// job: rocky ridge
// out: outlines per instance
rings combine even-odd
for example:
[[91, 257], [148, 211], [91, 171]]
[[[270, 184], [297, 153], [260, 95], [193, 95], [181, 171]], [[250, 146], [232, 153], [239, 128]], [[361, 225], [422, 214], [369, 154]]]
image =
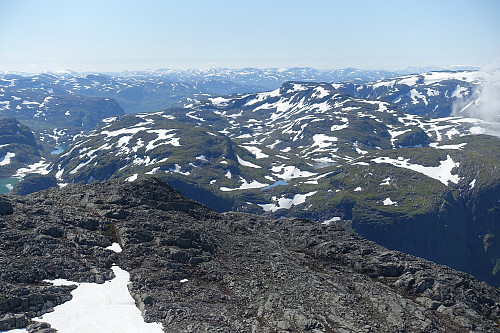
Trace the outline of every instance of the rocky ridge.
[[[108, 182], [86, 185], [70, 185], [61, 189], [54, 188], [23, 197], [8, 195], [0, 198], [0, 329], [29, 326], [30, 332], [47, 330], [47, 325], [30, 323], [31, 319], [70, 299], [71, 286], [55, 287], [43, 280], [56, 278], [101, 283], [114, 277], [110, 267], [114, 262], [130, 273], [132, 284], [129, 289], [146, 321], [160, 321], [166, 331], [187, 332], [219, 331], [293, 332], [499, 332], [500, 292], [466, 274], [412, 256], [389, 250], [343, 229], [298, 218], [273, 219], [242, 213], [214, 213], [202, 205], [184, 198], [163, 181], [154, 178], [139, 182]], [[123, 252], [118, 254], [104, 248], [114, 242], [122, 244]]]

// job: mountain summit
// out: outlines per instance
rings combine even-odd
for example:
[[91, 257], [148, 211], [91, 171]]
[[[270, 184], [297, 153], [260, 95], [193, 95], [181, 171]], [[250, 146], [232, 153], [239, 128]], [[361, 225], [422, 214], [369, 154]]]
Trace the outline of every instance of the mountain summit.
[[[49, 327], [36, 318], [63, 303], [72, 302], [70, 294], [77, 282], [101, 283], [116, 278], [110, 267], [114, 264], [130, 274], [129, 291], [147, 322], [160, 322], [166, 331], [185, 332], [234, 331], [263, 332], [290, 331], [330, 332], [335, 331], [358, 332], [460, 332], [465, 331], [498, 332], [500, 292], [468, 275], [422, 259], [387, 249], [345, 230], [303, 219], [289, 218], [275, 220], [243, 213], [214, 213], [202, 205], [184, 198], [164, 182], [154, 178], [139, 182], [107, 182], [82, 186], [74, 185], [59, 189], [54, 188], [24, 197], [4, 196], [0, 197], [0, 330], [29, 326], [30, 331]], [[73, 285], [55, 287], [50, 281], [60, 278], [73, 281]], [[113, 243], [119, 243], [122, 250], [119, 254], [107, 248]]]

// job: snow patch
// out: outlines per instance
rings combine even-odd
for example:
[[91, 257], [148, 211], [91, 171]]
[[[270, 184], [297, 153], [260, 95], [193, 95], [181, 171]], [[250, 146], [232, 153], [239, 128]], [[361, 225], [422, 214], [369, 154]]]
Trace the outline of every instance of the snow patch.
[[248, 182], [247, 180], [240, 177], [240, 180], [242, 183], [239, 188], [233, 188], [221, 187], [220, 190], [225, 192], [239, 190], [251, 189], [262, 188], [267, 186], [270, 184], [267, 184], [261, 183], [255, 180], [249, 183]]
[[423, 174], [429, 177], [440, 181], [445, 185], [450, 185], [447, 183], [451, 182], [457, 185], [460, 179], [457, 173], [456, 175], [451, 174], [452, 169], [460, 167], [458, 162], [455, 163], [449, 155], [447, 155], [447, 159], [443, 161], [440, 161], [440, 165], [436, 167], [428, 167], [417, 164], [409, 163], [409, 159], [394, 159], [387, 157], [378, 157], [372, 160], [373, 162], [378, 163], [386, 163], [391, 164], [397, 167], [409, 169]]
[[313, 140], [314, 142], [312, 146], [317, 146], [320, 148], [325, 148], [331, 146], [333, 142], [339, 141], [337, 137], [331, 137], [324, 134], [316, 134], [313, 136]]
[[79, 283], [60, 279], [48, 281], [57, 286], [68, 285], [78, 285], [76, 289], [71, 292], [73, 299], [55, 307], [53, 312], [45, 314], [39, 319], [50, 324], [52, 328], [64, 333], [99, 332], [119, 333], [128, 332], [163, 333], [163, 326], [159, 323], [145, 323], [140, 311], [136, 306], [134, 300], [128, 290], [127, 286], [130, 281], [130, 274], [117, 266], [112, 267], [115, 278], [102, 284], [90, 283]]
[[133, 175], [127, 178], [126, 177], [126, 181], [131, 182], [135, 181], [138, 177], [138, 174], [137, 173]]
[[246, 161], [242, 159], [237, 155], [237, 157], [238, 163], [242, 165], [243, 166], [245, 166], [253, 168], [261, 168], [261, 166], [256, 165], [250, 162]]
[[321, 224], [329, 226], [328, 225], [334, 224], [332, 223], [337, 222], [341, 220], [341, 218], [339, 217], [334, 217], [328, 220], [323, 221]]
[[122, 252], [122, 248], [121, 247], [118, 243], [115, 242], [111, 245], [107, 247], [106, 248], [106, 249], [110, 250], [116, 253], [120, 253]]
[[49, 168], [50, 162], [47, 162], [43, 157], [40, 161], [22, 168], [18, 169], [13, 177], [17, 177], [22, 178], [28, 174], [31, 173], [40, 174], [45, 175], [49, 173], [48, 166]]
[[[288, 166], [283, 165], [279, 166], [276, 166], [271, 168], [271, 170], [274, 174], [275, 177], [286, 180], [291, 180], [289, 179], [308, 177], [316, 175], [316, 173], [309, 172], [307, 171], [303, 171], [298, 168], [294, 166]], [[281, 172], [283, 173], [278, 173]]]
[[436, 149], [448, 149], [461, 150], [467, 143], [454, 144], [447, 145], [443, 145], [439, 146], [437, 142], [436, 144], [435, 142], [428, 145], [431, 147], [432, 147]]
[[307, 197], [314, 195], [317, 192], [315, 191], [304, 194], [298, 194], [294, 195], [294, 197], [290, 199], [283, 197], [282, 197], [278, 199], [276, 197], [272, 197], [272, 200], [276, 202], [275, 204], [271, 203], [272, 204], [257, 204], [265, 211], [269, 211], [274, 212], [280, 209], [289, 209], [294, 205], [298, 205], [304, 203], [305, 203]]
[[261, 152], [263, 151], [259, 148], [252, 146], [242, 146], [249, 151], [254, 155], [256, 159], [265, 158], [269, 157], [269, 155]]
[[7, 152], [5, 156], [0, 159], [0, 166], [2, 166], [10, 164], [12, 156], [13, 157], [15, 157], [15, 153]]
[[392, 201], [390, 198], [386, 198], [383, 202], [384, 205], [397, 205], [397, 202]]
[[385, 179], [384, 179], [382, 183], [378, 184], [382, 186], [390, 185], [390, 182], [391, 178], [389, 177]]

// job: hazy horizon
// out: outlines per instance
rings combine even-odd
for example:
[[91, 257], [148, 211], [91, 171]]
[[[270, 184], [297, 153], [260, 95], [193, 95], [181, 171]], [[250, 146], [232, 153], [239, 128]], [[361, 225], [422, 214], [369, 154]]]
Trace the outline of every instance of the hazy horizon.
[[155, 72], [168, 71], [177, 72], [204, 71], [202, 70], [241, 71], [246, 69], [269, 70], [286, 70], [306, 68], [323, 72], [353, 69], [361, 71], [376, 71], [400, 74], [405, 74], [413, 69], [416, 70], [414, 74], [418, 74], [417, 72], [433, 71], [435, 70], [439, 71], [470, 70], [481, 70], [482, 67], [465, 65], [453, 65], [449, 66], [411, 66], [394, 70], [388, 70], [383, 68], [371, 69], [351, 67], [337, 68], [315, 68], [310, 66], [296, 67], [236, 67], [232, 68], [226, 67], [209, 67], [173, 68], [148, 68], [126, 69], [112, 71], [106, 70], [102, 70], [98, 71], [94, 70], [75, 70], [71, 68], [51, 69], [36, 71], [6, 70], [0, 70], [0, 73], [7, 74], [32, 75], [43, 73], [63, 74], [67, 73], [86, 74], [96, 73], [97, 74], [119, 74], [139, 72]]
[[222, 68], [275, 68], [308, 67], [319, 69], [357, 68], [371, 70], [383, 69], [393, 71], [409, 67], [461, 65], [482, 67], [500, 56], [500, 2], [492, 0], [466, 1], [421, 1], [414, 3], [391, 0], [379, 1], [336, 1], [312, 0], [305, 4], [299, 1], [267, 1], [257, 0], [247, 3], [222, 0], [208, 2], [188, 0], [182, 2], [149, 0], [139, 2], [130, 0], [88, 1], [36, 0], [0, 0], [0, 71], [40, 72], [50, 70], [70, 69], [81, 72], [114, 72], [163, 68], [184, 69], [213, 67]]

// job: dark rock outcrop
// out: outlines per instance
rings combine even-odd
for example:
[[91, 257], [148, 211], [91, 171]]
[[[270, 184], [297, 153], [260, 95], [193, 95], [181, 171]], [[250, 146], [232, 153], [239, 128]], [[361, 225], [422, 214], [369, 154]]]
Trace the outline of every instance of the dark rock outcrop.
[[[200, 204], [184, 198], [164, 182], [155, 178], [139, 182], [114, 182], [50, 189], [23, 197], [8, 196], [14, 213], [0, 218], [0, 318], [9, 328], [25, 326], [33, 318], [70, 299], [70, 286], [54, 287], [43, 279], [65, 278], [75, 281], [102, 282], [112, 277], [111, 264], [116, 263], [130, 273], [131, 284], [129, 289], [146, 321], [161, 321], [168, 332], [465, 332], [499, 332], [500, 292], [468, 275], [428, 261], [384, 248], [359, 236], [334, 226], [326, 226], [303, 219], [287, 218], [277, 220], [241, 213], [216, 214]], [[120, 254], [104, 249], [113, 242], [119, 242], [124, 250]], [[50, 328], [31, 324], [30, 332]]]
[[0, 196], [0, 216], [3, 215], [9, 215], [13, 213], [13, 208], [9, 200], [8, 200], [2, 196]]
[[37, 148], [36, 140], [33, 134], [30, 129], [26, 126], [20, 123], [14, 118], [2, 118], [0, 121], [0, 145], [5, 144], [11, 144], [15, 143], [20, 144], [24, 144], [32, 147]]
[[34, 174], [27, 174], [20, 182], [16, 183], [12, 191], [12, 194], [21, 195], [25, 195], [29, 194], [46, 189], [57, 186], [57, 180], [54, 176], [50, 175]]

